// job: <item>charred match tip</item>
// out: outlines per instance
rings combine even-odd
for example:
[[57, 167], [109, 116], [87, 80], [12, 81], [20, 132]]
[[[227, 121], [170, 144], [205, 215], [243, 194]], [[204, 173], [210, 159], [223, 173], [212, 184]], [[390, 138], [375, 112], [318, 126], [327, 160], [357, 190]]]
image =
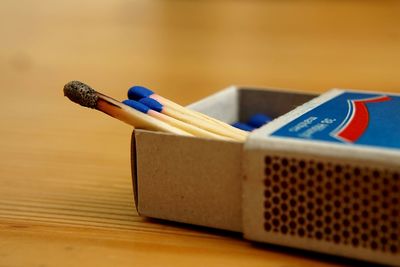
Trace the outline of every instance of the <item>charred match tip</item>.
[[64, 95], [66, 96], [72, 101], [86, 107], [92, 108], [96, 108], [97, 103], [98, 99], [98, 95], [96, 91], [94, 89], [87, 85], [81, 82], [77, 81], [71, 81], [64, 86]]

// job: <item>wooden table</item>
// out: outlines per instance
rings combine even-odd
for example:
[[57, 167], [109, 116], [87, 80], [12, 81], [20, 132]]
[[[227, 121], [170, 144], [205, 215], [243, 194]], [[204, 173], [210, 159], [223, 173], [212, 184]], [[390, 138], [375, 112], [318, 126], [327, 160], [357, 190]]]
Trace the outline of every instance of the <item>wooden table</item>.
[[130, 266], [137, 264], [148, 266], [332, 266], [352, 263], [338, 258], [264, 245], [255, 245], [243, 240], [236, 234], [142, 218], [137, 215], [133, 202], [129, 156], [131, 128], [98, 112], [81, 108], [63, 97], [62, 86], [72, 79], [82, 80], [105, 93], [120, 99], [124, 99], [127, 88], [134, 84], [145, 85], [184, 105], [232, 84], [293, 88], [321, 92], [333, 87], [372, 89], [400, 92], [400, 4], [395, 1], [129, 1], [14, 1], [0, 2], [0, 79], [1, 83], [0, 130], [0, 266]]

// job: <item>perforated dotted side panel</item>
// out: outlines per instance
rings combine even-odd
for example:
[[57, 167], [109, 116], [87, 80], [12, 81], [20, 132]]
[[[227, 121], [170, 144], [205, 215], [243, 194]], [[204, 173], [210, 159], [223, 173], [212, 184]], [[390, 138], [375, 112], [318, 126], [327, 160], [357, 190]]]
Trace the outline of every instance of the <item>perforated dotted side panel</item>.
[[346, 164], [335, 164], [320, 160], [304, 160], [290, 157], [274, 156], [265, 156], [264, 229], [268, 232], [294, 236], [312, 240], [322, 240], [333, 244], [367, 248], [371, 250], [394, 254], [400, 253], [400, 218], [399, 214], [400, 188], [400, 176], [399, 171], [372, 168], [368, 166], [357, 166]]

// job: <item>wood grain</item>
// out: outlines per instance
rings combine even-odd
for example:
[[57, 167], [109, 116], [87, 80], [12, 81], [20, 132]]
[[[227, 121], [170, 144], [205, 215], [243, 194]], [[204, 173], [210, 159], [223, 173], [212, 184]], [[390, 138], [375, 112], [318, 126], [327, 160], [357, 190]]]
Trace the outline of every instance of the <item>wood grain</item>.
[[0, 111], [0, 266], [129, 266], [133, 264], [151, 266], [213, 266], [222, 265], [245, 266], [326, 266], [354, 264], [341, 259], [270, 246], [252, 244], [231, 233], [141, 218], [135, 212], [130, 176], [129, 147], [131, 128], [100, 113], [79, 107], [62, 96], [62, 86], [72, 79], [82, 80], [103, 92], [120, 99], [125, 97], [126, 89], [133, 84], [141, 84], [155, 89], [160, 93], [183, 104], [187, 104], [231, 84], [281, 87], [321, 92], [333, 87], [372, 89], [400, 92], [400, 22], [398, 1], [177, 1], [49, 1], [5, 1], [0, 2], [0, 64], [2, 92]]

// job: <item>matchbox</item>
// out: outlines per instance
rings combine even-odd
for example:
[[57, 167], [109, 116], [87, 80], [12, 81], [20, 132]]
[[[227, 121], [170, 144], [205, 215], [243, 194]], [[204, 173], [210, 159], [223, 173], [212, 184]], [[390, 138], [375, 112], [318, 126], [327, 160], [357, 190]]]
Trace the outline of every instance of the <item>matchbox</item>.
[[231, 87], [193, 104], [188, 107], [229, 123], [248, 119], [253, 113], [263, 113], [275, 118], [272, 122], [252, 132], [244, 144], [233, 142], [179, 136], [136, 129], [132, 135], [132, 171], [136, 205], [140, 215], [240, 232], [246, 239], [282, 245], [392, 265], [400, 265], [400, 220], [399, 211], [400, 191], [400, 99], [399, 95], [345, 90], [332, 90], [319, 96], [303, 92], [268, 89], [258, 89]]

